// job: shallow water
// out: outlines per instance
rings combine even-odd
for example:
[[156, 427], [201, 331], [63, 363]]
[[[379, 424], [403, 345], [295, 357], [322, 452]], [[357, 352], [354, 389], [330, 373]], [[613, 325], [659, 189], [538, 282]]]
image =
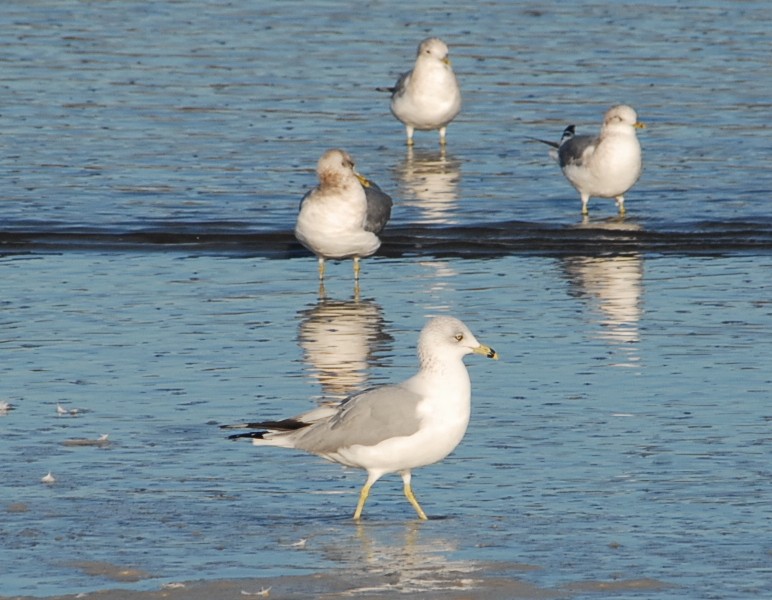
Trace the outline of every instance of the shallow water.
[[[119, 0], [109, 3], [11, 2], [0, 15], [4, 104], [2, 154], [0, 398], [15, 407], [0, 417], [0, 558], [3, 595], [50, 595], [116, 587], [148, 590], [179, 580], [254, 577], [274, 579], [273, 598], [289, 575], [343, 572], [373, 576], [385, 590], [430, 592], [448, 585], [450, 574], [500, 571], [560, 597], [594, 596], [582, 582], [650, 580], [663, 585], [617, 591], [624, 598], [765, 598], [770, 588], [770, 357], [772, 353], [772, 235], [767, 36], [772, 11], [766, 2], [612, 4], [436, 4], [414, 15], [405, 2], [361, 6], [379, 45], [363, 36], [362, 19], [338, 3], [184, 2], [145, 5]], [[417, 524], [394, 476], [376, 484], [361, 527], [349, 522], [364, 475], [310, 456], [228, 442], [215, 424], [298, 413], [318, 402], [412, 374], [416, 336], [429, 314], [458, 315], [503, 357], [499, 364], [470, 356], [475, 412], [466, 438], [450, 459], [415, 473], [415, 491], [432, 520]], [[379, 256], [365, 261], [360, 295], [353, 290], [350, 264], [331, 265], [324, 297], [319, 296], [314, 262], [291, 238], [295, 212], [319, 154], [332, 145], [349, 149], [361, 170], [395, 196], [396, 207]], [[579, 219], [579, 199], [531, 136], [557, 138], [567, 122], [593, 132], [608, 104], [631, 102], [650, 127], [641, 135], [646, 171], [627, 199], [629, 216], [620, 222], [610, 201], [592, 200], [589, 222]], [[403, 148], [403, 131], [373, 87], [391, 83], [429, 32], [447, 38], [466, 103], [442, 154], [433, 133], [418, 134], [414, 151]], [[141, 570], [136, 582], [86, 565], [103, 563]], [[106, 433], [109, 444], [87, 445]], [[39, 482], [51, 470], [55, 484]]]

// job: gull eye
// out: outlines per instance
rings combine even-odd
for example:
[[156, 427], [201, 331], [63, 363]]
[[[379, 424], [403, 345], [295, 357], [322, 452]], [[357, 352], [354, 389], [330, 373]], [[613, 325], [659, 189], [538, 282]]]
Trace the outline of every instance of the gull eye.
[[462, 341], [464, 339], [464, 335], [460, 333], [459, 333], [454, 336], [454, 337], [458, 342]]

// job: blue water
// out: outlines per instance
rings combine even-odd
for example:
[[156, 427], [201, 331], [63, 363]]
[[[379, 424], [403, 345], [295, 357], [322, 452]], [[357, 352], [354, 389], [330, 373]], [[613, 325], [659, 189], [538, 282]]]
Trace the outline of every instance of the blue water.
[[[0, 595], [46, 596], [115, 587], [149, 590], [174, 581], [258, 577], [274, 581], [272, 596], [281, 597], [283, 576], [306, 573], [402, 573], [393, 591], [434, 590], [437, 571], [502, 572], [564, 597], [598, 596], [577, 588], [581, 582], [655, 580], [657, 588], [620, 591], [615, 598], [766, 598], [772, 588], [770, 461], [772, 310], [768, 42], [772, 10], [767, 2], [531, 3], [392, 3], [281, 2], [88, 3], [63, 1], [5, 2], [0, 18], [0, 171], [4, 180], [0, 200], [0, 399], [15, 406], [0, 418]], [[432, 520], [417, 524], [395, 476], [376, 484], [361, 528], [349, 521], [364, 475], [308, 455], [227, 442], [216, 425], [248, 418], [288, 416], [360, 389], [412, 375], [416, 337], [428, 314], [458, 315], [503, 358], [497, 363], [469, 356], [475, 412], [466, 438], [450, 459], [415, 472], [415, 491]], [[381, 254], [363, 262], [361, 293], [354, 293], [350, 264], [330, 265], [324, 298], [319, 296], [314, 259], [291, 242], [295, 211], [323, 149], [341, 146], [397, 201]], [[581, 223], [578, 197], [533, 137], [558, 138], [566, 123], [593, 132], [609, 104], [631, 103], [649, 127], [641, 135], [645, 175], [627, 196], [628, 218], [618, 221], [611, 201], [592, 200], [589, 223]], [[418, 41], [431, 33], [446, 38], [466, 102], [441, 154], [435, 133], [418, 133], [412, 153], [377, 86], [390, 84], [411, 62]], [[81, 565], [90, 561], [132, 567], [146, 574], [136, 583], [89, 575]], [[106, 434], [107, 446], [64, 445]], [[39, 482], [51, 470], [55, 484]]]

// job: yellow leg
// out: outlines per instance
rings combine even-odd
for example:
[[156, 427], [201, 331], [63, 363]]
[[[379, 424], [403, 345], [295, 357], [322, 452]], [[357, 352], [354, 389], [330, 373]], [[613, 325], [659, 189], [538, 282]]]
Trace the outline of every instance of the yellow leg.
[[616, 198], [616, 202], [618, 207], [618, 211], [620, 216], [624, 216], [626, 212], [625, 206], [624, 203], [624, 196], [619, 196], [617, 197]]
[[372, 483], [369, 478], [365, 484], [362, 488], [360, 492], [358, 503], [353, 518], [355, 520], [360, 520], [365, 503], [369, 495], [370, 488], [371, 488], [374, 481]]
[[361, 267], [360, 262], [360, 258], [355, 256], [353, 260], [354, 262], [353, 266], [354, 272], [355, 281], [357, 281], [358, 283], [360, 272]]
[[588, 204], [590, 197], [586, 195], [582, 194], [581, 196], [582, 208], [582, 215], [588, 215], [589, 213], [588, 208]]
[[419, 504], [412, 490], [411, 483], [411, 475], [410, 471], [405, 471], [401, 473], [404, 484], [404, 493], [406, 497], [416, 511], [421, 520], [428, 520], [427, 516]]
[[323, 280], [325, 272], [325, 260], [323, 257], [319, 257], [318, 262], [319, 280]]

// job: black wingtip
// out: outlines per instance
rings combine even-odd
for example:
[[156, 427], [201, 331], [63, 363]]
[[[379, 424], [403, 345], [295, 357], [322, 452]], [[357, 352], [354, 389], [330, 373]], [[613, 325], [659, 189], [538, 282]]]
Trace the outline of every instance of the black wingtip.
[[263, 435], [267, 432], [262, 431], [258, 432], [252, 432], [236, 434], [229, 435], [228, 438], [230, 440], [236, 440], [244, 438], [251, 439], [263, 439]]
[[566, 127], [563, 132], [561, 139], [560, 144], [564, 143], [566, 141], [575, 137], [575, 125], [572, 124]]
[[248, 422], [219, 425], [220, 429], [253, 429], [279, 431], [287, 431], [300, 429], [310, 424], [293, 418], [283, 419], [284, 420], [274, 421]]

